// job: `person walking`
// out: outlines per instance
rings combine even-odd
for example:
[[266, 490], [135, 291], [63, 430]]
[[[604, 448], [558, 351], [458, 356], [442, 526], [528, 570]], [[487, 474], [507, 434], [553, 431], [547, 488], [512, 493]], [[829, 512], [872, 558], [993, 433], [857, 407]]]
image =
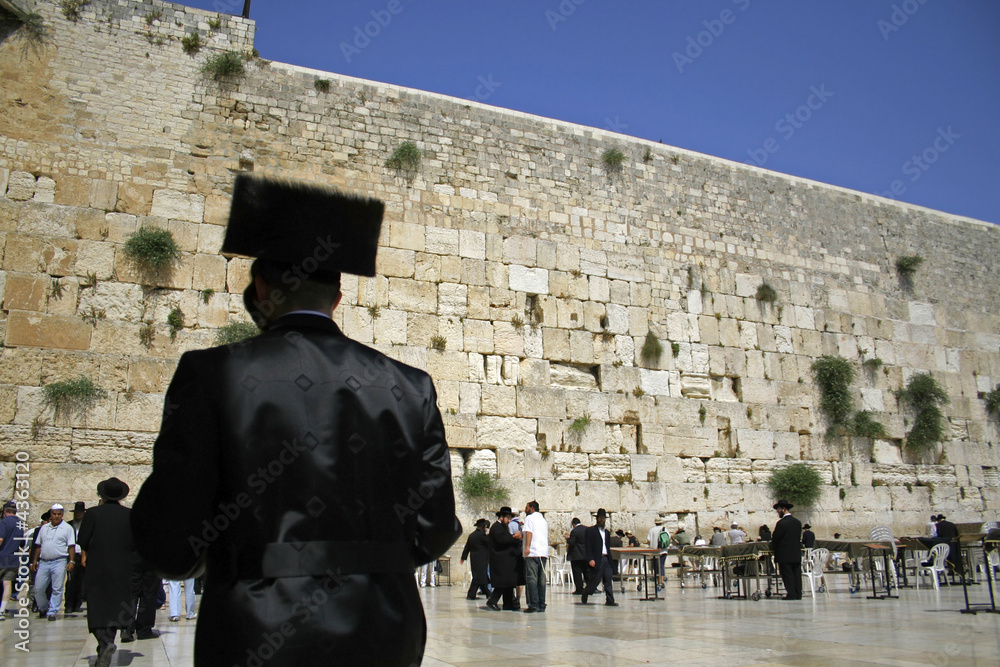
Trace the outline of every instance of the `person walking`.
[[595, 593], [598, 585], [601, 584], [606, 598], [605, 606], [620, 606], [615, 602], [610, 546], [610, 533], [605, 527], [607, 514], [605, 508], [599, 508], [596, 513], [595, 525], [587, 529], [586, 540], [588, 563], [591, 569], [589, 582], [587, 588], [581, 597], [581, 603], [587, 605], [589, 596]]
[[[166, 394], [163, 420], [153, 448], [153, 466], [133, 505], [132, 528], [139, 554], [167, 579], [185, 579], [206, 572], [195, 640], [195, 667], [265, 662], [270, 667], [312, 664], [419, 664], [426, 644], [426, 623], [413, 569], [441, 557], [462, 532], [455, 510], [449, 450], [431, 376], [345, 336], [332, 318], [341, 300], [341, 273], [374, 277], [384, 203], [317, 185], [238, 174], [221, 253], [253, 257], [243, 305], [264, 333], [237, 344], [184, 352]], [[169, 521], [162, 516], [165, 507], [173, 508]]]
[[586, 544], [585, 538], [587, 529], [578, 518], [573, 518], [571, 522], [571, 529], [567, 544], [567, 559], [571, 564], [574, 586], [573, 595], [582, 595], [586, 588], [586, 575], [587, 569]]
[[[40, 618], [45, 618], [49, 621], [55, 621], [62, 602], [66, 574], [74, 569], [75, 541], [75, 534], [72, 527], [63, 520], [65, 508], [59, 503], [51, 505], [49, 523], [42, 525], [36, 533], [37, 545], [33, 555], [32, 568], [36, 573], [34, 589], [35, 598]], [[46, 590], [51, 583], [52, 590], [51, 597], [48, 596]]]
[[489, 538], [487, 532], [490, 523], [482, 517], [476, 521], [476, 528], [468, 538], [460, 559], [460, 564], [464, 564], [466, 560], [471, 560], [471, 566], [472, 580], [466, 596], [469, 600], [477, 600], [477, 592], [481, 591], [488, 598], [491, 592], [489, 585]]
[[524, 552], [527, 606], [524, 611], [527, 613], [544, 612], [546, 608], [546, 566], [548, 558], [548, 528], [547, 523], [540, 511], [538, 501], [531, 501], [525, 506], [526, 517], [523, 530], [524, 540]]
[[775, 558], [786, 593], [784, 600], [800, 600], [802, 596], [802, 574], [801, 570], [802, 552], [802, 524], [798, 519], [791, 515], [792, 504], [786, 500], [780, 499], [772, 506], [778, 513], [779, 519], [772, 533], [771, 543]]
[[88, 584], [85, 590], [88, 629], [96, 638], [98, 645], [98, 656], [94, 667], [107, 667], [116, 649], [115, 639], [120, 629], [123, 633], [132, 625], [134, 604], [131, 586], [131, 575], [135, 560], [129, 509], [120, 504], [129, 493], [129, 486], [120, 479], [113, 477], [99, 483], [96, 490], [101, 502], [86, 512], [79, 531], [79, 544], [81, 551], [81, 561], [88, 569]]
[[[81, 555], [78, 550], [75, 555], [74, 567], [67, 578], [65, 597], [65, 613], [78, 613], [82, 611], [83, 594], [85, 574], [85, 569], [81, 561]], [[73, 510], [73, 519], [67, 522], [73, 529], [77, 542], [79, 538], [79, 531], [87, 509], [84, 501], [76, 501]]]
[[[3, 506], [0, 516], [0, 621], [7, 621], [8, 613], [6, 608], [12, 594], [13, 584], [20, 565], [20, 558], [16, 552], [23, 546], [24, 540], [23, 522], [18, 519], [16, 506], [14, 502], [9, 502]], [[13, 618], [13, 610], [9, 614]]]

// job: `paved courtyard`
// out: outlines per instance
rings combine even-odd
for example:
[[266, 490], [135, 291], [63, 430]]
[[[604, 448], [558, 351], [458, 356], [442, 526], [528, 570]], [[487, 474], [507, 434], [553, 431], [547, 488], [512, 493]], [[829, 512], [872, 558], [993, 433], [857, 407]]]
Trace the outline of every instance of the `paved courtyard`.
[[[487, 611], [481, 602], [466, 601], [460, 586], [421, 589], [428, 617], [429, 637], [423, 665], [487, 666], [492, 665], [542, 666], [547, 665], [743, 665], [947, 665], [1000, 665], [1000, 614], [963, 615], [956, 611], [964, 606], [961, 588], [902, 590], [900, 600], [869, 600], [836, 588], [828, 595], [796, 601], [765, 599], [760, 601], [716, 599], [720, 589], [678, 588], [675, 580], [667, 591], [666, 601], [643, 602], [633, 590], [618, 596], [621, 607], [606, 608], [600, 595], [587, 606], [579, 605], [566, 586], [549, 587], [549, 605], [545, 615]], [[15, 650], [14, 621], [0, 622], [0, 663], [5, 667], [85, 667], [95, 662], [95, 643], [87, 633], [85, 616], [77, 615], [52, 623], [31, 619], [30, 654]], [[169, 623], [163, 610], [156, 617], [163, 636], [120, 646], [112, 664], [136, 667], [191, 666], [195, 622]], [[970, 587], [976, 600], [988, 595], [983, 586]]]

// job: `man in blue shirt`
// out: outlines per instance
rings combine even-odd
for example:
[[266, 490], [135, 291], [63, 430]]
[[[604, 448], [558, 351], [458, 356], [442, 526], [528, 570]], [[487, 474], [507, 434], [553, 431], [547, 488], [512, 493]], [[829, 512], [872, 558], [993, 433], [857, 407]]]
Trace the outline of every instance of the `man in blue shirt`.
[[[16, 507], [12, 502], [3, 507], [2, 518], [0, 522], [0, 578], [2, 598], [0, 598], [0, 621], [7, 620], [7, 613], [6, 609], [20, 560], [16, 552], [23, 542], [24, 533], [21, 523], [16, 516]], [[13, 611], [9, 614], [13, 616]]]

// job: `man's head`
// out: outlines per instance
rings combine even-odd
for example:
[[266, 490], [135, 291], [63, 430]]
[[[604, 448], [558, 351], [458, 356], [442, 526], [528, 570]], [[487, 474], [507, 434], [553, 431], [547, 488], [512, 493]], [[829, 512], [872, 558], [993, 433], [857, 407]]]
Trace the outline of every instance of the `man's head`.
[[738, 524], [736, 523], [732, 523], [731, 525], [731, 529], [734, 530], [735, 530], [738, 528]]
[[525, 513], [529, 515], [534, 513], [540, 511], [539, 504], [535, 501], [531, 501], [527, 503], [525, 509]]
[[937, 515], [932, 514], [930, 518], [930, 519], [932, 522], [936, 522], [938, 519]]
[[57, 526], [62, 522], [64, 515], [64, 507], [60, 504], [53, 504], [50, 509], [50, 522], [53, 526]]
[[936, 520], [939, 522], [946, 520], [946, 516], [942, 514], [939, 514]]
[[607, 515], [605, 508], [599, 508], [596, 513], [595, 518], [596, 525], [602, 528], [605, 526]]
[[722, 532], [722, 529], [720, 527], [716, 526], [714, 527], [713, 528], [713, 532], [717, 533]]
[[476, 529], [485, 531], [489, 527], [489, 522], [485, 518], [481, 518], [476, 521]]
[[803, 529], [805, 530], [809, 530], [811, 529], [811, 525], [807, 523], [803, 525]]
[[86, 511], [86, 507], [85, 502], [81, 501], [77, 501], [74, 506], [73, 511], [73, 520], [82, 520]]
[[794, 505], [788, 501], [784, 499], [780, 499], [773, 505], [773, 509], [775, 509], [780, 517], [783, 517], [790, 512]]
[[8, 516], [16, 514], [16, 505], [13, 503], [8, 503], [3, 506], [3, 516]]
[[320, 279], [305, 273], [297, 266], [269, 260], [256, 259], [251, 266], [252, 292], [256, 300], [246, 304], [248, 308], [257, 310], [251, 313], [259, 325], [261, 316], [267, 324], [287, 313], [298, 310], [308, 310], [331, 314], [340, 302], [342, 295], [340, 288], [340, 273], [334, 273]]
[[574, 517], [571, 521], [571, 526], [575, 528], [576, 526], [581, 525], [581, 521], [577, 518]]
[[498, 521], [504, 524], [509, 524], [514, 515], [513, 512], [509, 506], [504, 506], [500, 508], [496, 514]]

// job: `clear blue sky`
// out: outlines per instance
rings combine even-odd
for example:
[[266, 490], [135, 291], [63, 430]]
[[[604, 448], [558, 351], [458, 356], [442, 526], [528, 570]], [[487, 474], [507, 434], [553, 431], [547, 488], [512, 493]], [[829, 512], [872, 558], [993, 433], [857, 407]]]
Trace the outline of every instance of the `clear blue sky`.
[[[250, 15], [257, 23], [257, 49], [268, 59], [459, 97], [622, 133], [865, 192], [890, 195], [899, 200], [995, 223], [1000, 222], [1000, 3], [993, 0], [839, 0], [835, 2], [736, 0], [613, 2], [594, 0], [511, 0], [496, 2], [457, 0], [354, 0], [350, 2], [254, 0]], [[184, 5], [239, 15], [244, 0], [197, 0]]]

